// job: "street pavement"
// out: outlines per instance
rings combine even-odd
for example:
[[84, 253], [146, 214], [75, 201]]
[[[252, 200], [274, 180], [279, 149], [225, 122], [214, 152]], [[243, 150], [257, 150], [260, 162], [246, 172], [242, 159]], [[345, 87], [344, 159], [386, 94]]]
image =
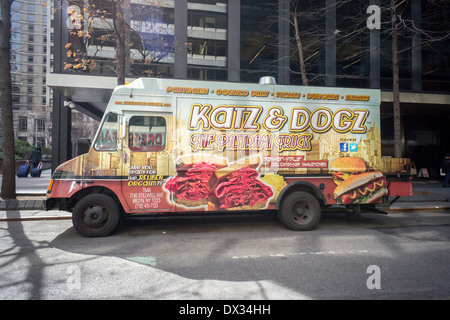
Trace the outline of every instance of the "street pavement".
[[[16, 186], [17, 200], [4, 200], [0, 198], [0, 221], [21, 220], [30, 220], [71, 219], [71, 213], [56, 210], [46, 211], [43, 208], [43, 203], [45, 199], [47, 189], [51, 179], [51, 170], [43, 170], [41, 177], [37, 178], [28, 177], [28, 178], [16, 178]], [[401, 197], [391, 205], [389, 211], [416, 210], [440, 210], [450, 208], [450, 188], [442, 188], [442, 181], [422, 178], [418, 179], [413, 179], [413, 196], [409, 197]], [[0, 185], [2, 177], [0, 174]]]

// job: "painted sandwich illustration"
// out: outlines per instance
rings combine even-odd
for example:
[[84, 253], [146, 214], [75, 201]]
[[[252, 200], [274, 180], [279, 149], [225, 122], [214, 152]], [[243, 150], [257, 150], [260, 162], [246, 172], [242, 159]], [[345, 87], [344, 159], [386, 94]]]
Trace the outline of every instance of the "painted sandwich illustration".
[[207, 184], [211, 176], [216, 169], [226, 167], [226, 160], [218, 157], [190, 155], [191, 156], [180, 157], [177, 162], [177, 168], [178, 174], [174, 177], [168, 180], [165, 185], [166, 190], [170, 191], [173, 195], [173, 200], [178, 204], [190, 207], [195, 207], [205, 205], [214, 197], [214, 193], [209, 191], [207, 187]]
[[[224, 162], [216, 163], [202, 161], [194, 163], [190, 166], [184, 160], [182, 166], [178, 168], [178, 175], [167, 182], [165, 188], [174, 194], [174, 202], [190, 207], [199, 206], [207, 204], [209, 209], [222, 210], [249, 210], [258, 209], [266, 207], [268, 202], [274, 195], [273, 190], [259, 179], [259, 173], [257, 172], [260, 162], [260, 158], [255, 156], [242, 159], [228, 166], [224, 166]], [[179, 168], [185, 168], [187, 172], [184, 172]]]
[[361, 204], [378, 202], [382, 197], [388, 193], [387, 185], [387, 181], [381, 171], [367, 171], [366, 163], [362, 159], [354, 157], [344, 157], [336, 160], [331, 164], [330, 168], [333, 172], [332, 175], [337, 186], [334, 191], [333, 195], [339, 204]]
[[208, 183], [208, 189], [214, 193], [216, 198], [208, 204], [210, 209], [241, 210], [254, 210], [266, 207], [269, 199], [271, 199], [274, 194], [271, 188], [258, 179], [259, 174], [256, 170], [260, 163], [260, 157], [252, 157], [250, 158], [245, 158], [227, 167], [215, 171], [212, 175]]

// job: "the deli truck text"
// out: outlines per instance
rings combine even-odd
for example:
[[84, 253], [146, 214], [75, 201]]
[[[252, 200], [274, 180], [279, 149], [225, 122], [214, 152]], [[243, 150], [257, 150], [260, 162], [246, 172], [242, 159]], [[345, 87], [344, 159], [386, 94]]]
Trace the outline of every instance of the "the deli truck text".
[[360, 209], [374, 209], [376, 204], [386, 204], [389, 197], [408, 196], [413, 193], [409, 173], [409, 159], [398, 159], [381, 156], [380, 115], [380, 90], [372, 90], [229, 83], [144, 78], [115, 88], [89, 152], [60, 165], [54, 172], [47, 195], [46, 210], [57, 208], [72, 212], [74, 228], [85, 236], [106, 236], [115, 229], [122, 215], [198, 212], [225, 212], [263, 210], [277, 210], [281, 221], [288, 227], [295, 230], [311, 230], [319, 223], [322, 207], [339, 205]]

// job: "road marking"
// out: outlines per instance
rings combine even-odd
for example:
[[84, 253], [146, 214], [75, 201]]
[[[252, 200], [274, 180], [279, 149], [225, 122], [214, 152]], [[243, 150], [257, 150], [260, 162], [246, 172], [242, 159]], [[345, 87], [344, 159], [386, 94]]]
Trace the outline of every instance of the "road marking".
[[365, 254], [370, 252], [367, 250], [353, 250], [351, 251], [328, 251], [306, 252], [284, 253], [276, 253], [260, 255], [249, 255], [233, 256], [232, 259], [238, 260], [243, 259], [247, 259], [268, 258], [291, 257], [295, 256], [312, 255], [342, 255], [361, 254]]
[[134, 262], [142, 264], [152, 266], [150, 267], [155, 267], [156, 265], [156, 258], [152, 257], [126, 257], [126, 259]]

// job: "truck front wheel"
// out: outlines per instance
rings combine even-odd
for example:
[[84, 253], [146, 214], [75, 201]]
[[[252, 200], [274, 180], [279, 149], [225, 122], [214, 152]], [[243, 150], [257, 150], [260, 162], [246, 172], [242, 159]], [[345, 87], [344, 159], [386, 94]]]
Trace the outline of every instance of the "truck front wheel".
[[288, 195], [282, 202], [281, 208], [278, 212], [278, 216], [282, 223], [290, 229], [297, 231], [303, 231], [315, 229], [319, 223], [321, 214], [321, 207], [319, 201], [314, 196], [309, 193], [301, 191], [297, 191]]
[[120, 217], [120, 209], [116, 202], [109, 196], [102, 194], [93, 194], [85, 197], [78, 202], [75, 206], [72, 215], [72, 220], [74, 228], [82, 235], [86, 237], [101, 237], [109, 235], [118, 225]]

